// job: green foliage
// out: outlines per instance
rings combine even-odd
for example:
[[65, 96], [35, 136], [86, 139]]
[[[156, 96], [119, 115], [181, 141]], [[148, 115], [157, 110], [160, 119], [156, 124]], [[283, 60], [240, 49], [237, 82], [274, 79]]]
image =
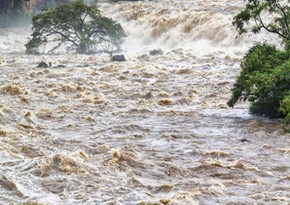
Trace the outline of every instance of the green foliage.
[[289, 91], [289, 95], [288, 95], [285, 97], [284, 98], [281, 102], [280, 111], [281, 112], [286, 116], [284, 119], [284, 126], [286, 131], [289, 132], [290, 132], [290, 93]]
[[[270, 117], [283, 117], [284, 121], [285, 129], [290, 132], [290, 45], [290, 0], [246, 0], [246, 7], [238, 14], [234, 18], [233, 23], [240, 34], [244, 33], [251, 29], [252, 32], [257, 33], [262, 29], [275, 34], [282, 39], [285, 49], [284, 51], [278, 51], [275, 47], [265, 43], [260, 43], [251, 48], [244, 57], [241, 66], [242, 69], [232, 89], [232, 95], [227, 104], [232, 107], [240, 100], [249, 101], [250, 103], [250, 112], [258, 115], [262, 115]], [[248, 25], [253, 22], [252, 26]]]
[[233, 23], [236, 27], [240, 34], [244, 33], [249, 29], [245, 26], [251, 22], [255, 23], [251, 28], [252, 32], [256, 33], [263, 29], [271, 33], [277, 34], [283, 41], [286, 48], [290, 48], [290, 4], [290, 0], [246, 0], [246, 5], [244, 9], [240, 13], [234, 17]]
[[232, 89], [232, 95], [227, 104], [232, 107], [240, 100], [248, 101], [251, 103], [250, 110], [251, 113], [270, 117], [286, 117], [286, 122], [289, 123], [290, 111], [289, 103], [290, 83], [290, 50], [280, 51], [273, 46], [264, 43], [262, 44], [258, 44], [251, 48], [245, 56], [241, 64], [242, 69]]
[[64, 45], [69, 50], [73, 50], [79, 53], [87, 53], [95, 51], [100, 47], [105, 48], [110, 47], [119, 48], [125, 35], [124, 31], [121, 25], [109, 18], [101, 16], [100, 12], [95, 4], [92, 4], [88, 6], [84, 4], [84, 2], [80, 0], [76, 0], [68, 3], [62, 4], [52, 9], [48, 9], [37, 15], [32, 18], [33, 30], [32, 37], [26, 45], [25, 44], [27, 53], [32, 54], [39, 53], [39, 48], [49, 43], [55, 46], [49, 51], [53, 51]]

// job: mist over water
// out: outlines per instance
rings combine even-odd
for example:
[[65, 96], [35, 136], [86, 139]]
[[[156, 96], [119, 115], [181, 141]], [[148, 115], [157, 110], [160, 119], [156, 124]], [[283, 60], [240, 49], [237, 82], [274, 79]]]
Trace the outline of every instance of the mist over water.
[[[232, 18], [243, 6], [243, 1], [224, 0], [214, 1], [183, 1], [165, 0], [167, 1], [125, 2], [113, 4], [101, 3], [100, 8], [103, 14], [119, 21], [128, 35], [123, 47], [127, 62], [110, 62], [107, 54], [89, 55], [66, 54], [63, 50], [58, 54], [48, 54], [36, 56], [24, 54], [24, 46], [30, 34], [30, 28], [0, 29], [0, 36], [0, 181], [0, 204], [34, 202], [40, 204], [175, 204], [180, 205], [229, 204], [290, 204], [290, 175], [289, 171], [290, 135], [284, 133], [279, 121], [254, 117], [248, 113], [248, 105], [242, 102], [233, 109], [228, 108], [226, 103], [230, 95], [230, 90], [240, 69], [239, 64], [242, 57], [253, 42], [265, 39], [277, 44], [276, 39], [266, 34], [238, 36], [231, 24]], [[149, 56], [150, 49], [163, 49], [164, 55]], [[52, 68], [36, 68], [40, 61], [51, 62]]]
[[191, 50], [196, 55], [202, 55], [211, 54], [215, 52], [221, 52], [233, 55], [240, 55], [244, 53], [253, 42], [266, 40], [272, 43], [279, 44], [276, 39], [263, 32], [257, 36], [250, 34], [239, 36], [232, 24], [233, 16], [238, 13], [243, 5], [243, 1], [216, 1], [212, 2], [202, 1], [159, 1], [154, 3], [146, 2], [139, 2], [134, 4], [128, 3], [124, 3], [117, 7], [112, 7], [108, 4], [105, 10], [106, 13], [112, 13], [113, 18], [121, 22], [129, 36], [124, 46], [125, 50], [133, 53], [137, 51], [141, 51], [147, 49], [161, 48], [165, 50], [169, 50], [181, 48], [185, 50]]

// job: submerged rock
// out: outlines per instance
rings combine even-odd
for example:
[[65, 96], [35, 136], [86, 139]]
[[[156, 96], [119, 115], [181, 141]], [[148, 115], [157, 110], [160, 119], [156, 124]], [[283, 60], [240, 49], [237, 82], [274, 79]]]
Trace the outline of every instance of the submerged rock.
[[162, 55], [163, 53], [164, 52], [160, 49], [152, 49], [154, 50], [150, 50], [149, 53], [149, 54], [153, 56], [158, 55]]
[[51, 67], [51, 62], [50, 62], [47, 64], [46, 62], [42, 61], [37, 65], [37, 68], [46, 68]]
[[112, 61], [123, 62], [121, 61], [126, 61], [124, 54], [119, 54], [121, 55], [113, 55], [111, 59]]

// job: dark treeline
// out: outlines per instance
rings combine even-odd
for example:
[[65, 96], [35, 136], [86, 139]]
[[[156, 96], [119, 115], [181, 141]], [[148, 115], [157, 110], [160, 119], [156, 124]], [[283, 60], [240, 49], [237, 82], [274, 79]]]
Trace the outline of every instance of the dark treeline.
[[37, 13], [46, 8], [49, 8], [54, 6], [60, 3], [68, 2], [70, 0], [0, 0], [0, 27], [4, 27], [24, 25], [30, 22], [31, 20], [31, 16]]
[[29, 21], [29, 15], [25, 10], [26, 7], [29, 3], [29, 1], [25, 0], [0, 0], [0, 26], [2, 27], [6, 27], [14, 25], [20, 25], [24, 23]]
[[23, 9], [23, 7], [24, 5], [29, 3], [29, 0], [0, 0], [0, 14], [3, 15], [7, 15], [12, 13], [16, 13]]

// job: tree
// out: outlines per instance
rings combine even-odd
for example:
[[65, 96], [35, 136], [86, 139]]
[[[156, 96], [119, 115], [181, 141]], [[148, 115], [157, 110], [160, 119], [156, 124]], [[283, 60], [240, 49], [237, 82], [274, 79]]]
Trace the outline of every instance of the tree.
[[240, 100], [249, 101], [251, 104], [250, 109], [251, 113], [272, 117], [280, 117], [285, 115], [279, 111], [280, 105], [280, 101], [287, 95], [290, 90], [290, 51], [279, 51], [273, 46], [264, 43], [262, 44], [258, 44], [251, 48], [245, 56], [241, 64], [242, 69], [232, 89], [232, 95], [228, 103], [231, 108]]
[[244, 57], [241, 63], [241, 67], [242, 69], [236, 80], [232, 89], [231, 88], [232, 95], [228, 102], [229, 107], [233, 107], [239, 100], [250, 101], [250, 112], [254, 114], [274, 118], [278, 117], [284, 118], [284, 126], [287, 131], [290, 132], [290, 29], [290, 15], [289, 0], [280, 1], [278, 0], [248, 0], [245, 9], [235, 16], [233, 22], [240, 34], [248, 31], [245, 25], [253, 21], [255, 25], [251, 26], [251, 30], [255, 33], [259, 32], [262, 29], [275, 34], [280, 38], [281, 38], [285, 46], [284, 50], [278, 50], [275, 46], [264, 43], [258, 43], [249, 50]]
[[53, 51], [64, 45], [68, 50], [72, 50], [82, 54], [92, 52], [105, 45], [110, 44], [118, 49], [125, 35], [125, 33], [121, 25], [109, 18], [101, 16], [100, 12], [95, 4], [92, 4], [88, 6], [84, 4], [84, 2], [80, 0], [76, 0], [68, 3], [58, 5], [58, 6], [52, 9], [48, 9], [37, 15], [32, 18], [33, 29], [32, 37], [26, 45], [26, 52], [30, 54], [39, 53], [39, 48], [49, 43], [55, 46], [49, 51]]
[[250, 26], [252, 32], [256, 33], [263, 29], [271, 33], [278, 35], [283, 41], [285, 48], [290, 48], [290, 0], [246, 0], [246, 5], [244, 9], [237, 15], [234, 18], [233, 24], [235, 25], [240, 34], [245, 32], [249, 29], [245, 26], [252, 22], [255, 24], [252, 26]]
[[284, 125], [285, 125], [284, 127], [286, 131], [290, 133], [290, 91], [289, 94], [282, 100], [280, 110], [286, 117], [284, 119]]

